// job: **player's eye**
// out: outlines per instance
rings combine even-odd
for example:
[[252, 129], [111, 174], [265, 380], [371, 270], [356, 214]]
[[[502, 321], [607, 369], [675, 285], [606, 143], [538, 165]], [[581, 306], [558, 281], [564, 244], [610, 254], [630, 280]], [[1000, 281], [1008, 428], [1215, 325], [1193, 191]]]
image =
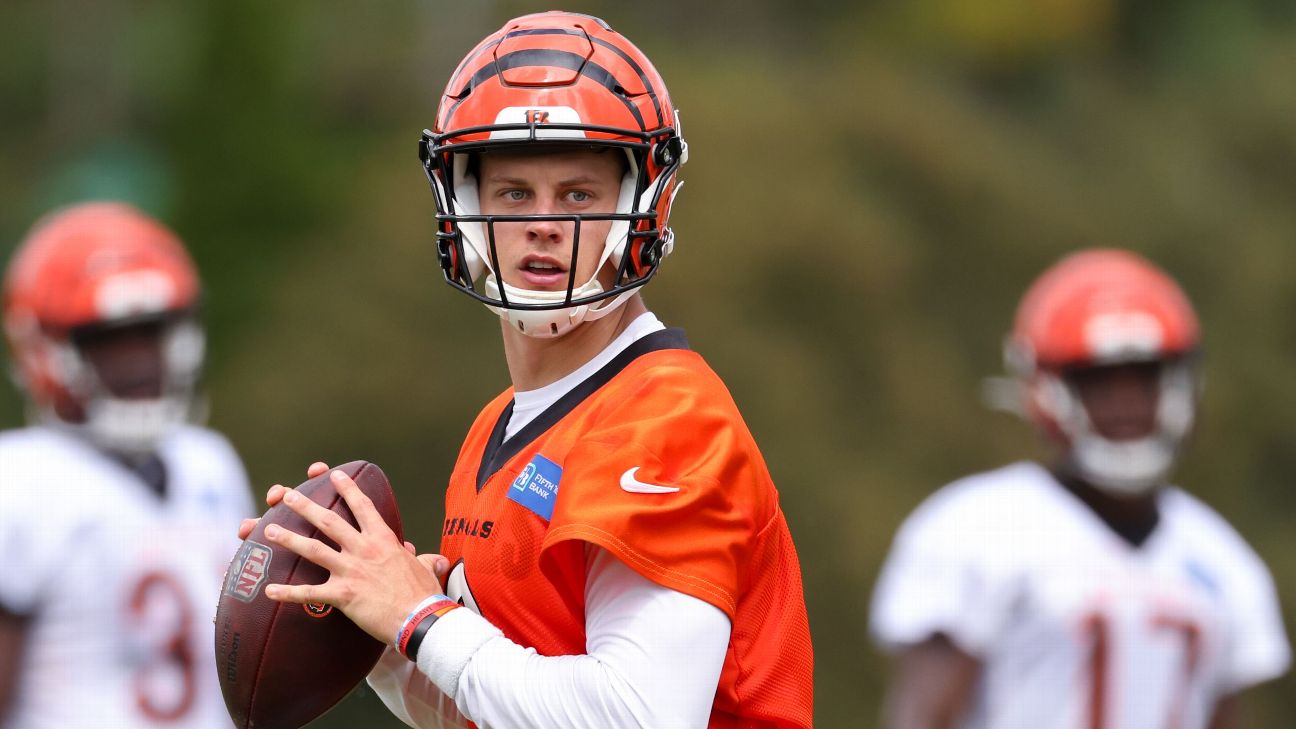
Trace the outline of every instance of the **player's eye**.
[[520, 202], [526, 199], [526, 192], [519, 189], [504, 190], [502, 194], [504, 198], [510, 201]]
[[581, 203], [587, 202], [592, 199], [592, 195], [586, 191], [580, 190], [573, 190], [568, 193], [568, 197], [572, 202]]

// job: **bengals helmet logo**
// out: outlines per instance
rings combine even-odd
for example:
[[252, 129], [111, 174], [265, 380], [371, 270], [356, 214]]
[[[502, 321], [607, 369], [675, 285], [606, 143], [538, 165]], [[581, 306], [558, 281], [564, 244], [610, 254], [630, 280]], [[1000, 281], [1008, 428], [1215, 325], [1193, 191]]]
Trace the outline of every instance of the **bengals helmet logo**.
[[526, 123], [530, 125], [543, 124], [548, 123], [550, 114], [547, 110], [530, 109], [525, 112]]

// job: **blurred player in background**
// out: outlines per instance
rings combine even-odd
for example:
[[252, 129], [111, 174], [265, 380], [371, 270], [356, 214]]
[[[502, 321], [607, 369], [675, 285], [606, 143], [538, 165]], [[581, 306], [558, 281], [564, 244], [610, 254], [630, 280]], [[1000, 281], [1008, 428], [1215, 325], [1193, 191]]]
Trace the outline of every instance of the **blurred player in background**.
[[1198, 393], [1198, 322], [1187, 297], [1167, 275], [1139, 256], [1118, 250], [1086, 250], [1065, 258], [1037, 279], [1021, 302], [1006, 355], [1030, 419], [1056, 448], [1050, 464], [1020, 463], [957, 481], [932, 496], [902, 525], [873, 596], [872, 631], [884, 647], [899, 654], [884, 713], [888, 729], [963, 727], [991, 729], [1223, 729], [1236, 726], [1237, 696], [1246, 688], [1284, 674], [1290, 658], [1273, 583], [1265, 565], [1234, 530], [1209, 507], [1166, 482], [1193, 423]]
[[[369, 680], [393, 712], [411, 725], [517, 727], [810, 727], [812, 704], [812, 653], [797, 555], [765, 464], [725, 386], [683, 338], [648, 311], [638, 292], [673, 246], [667, 218], [686, 150], [664, 82], [638, 48], [594, 17], [546, 12], [515, 19], [480, 43], [456, 69], [420, 150], [439, 213], [438, 247], [447, 280], [502, 318], [504, 348], [513, 386], [487, 405], [472, 427], [449, 480], [441, 552], [421, 559], [449, 575], [446, 585], [399, 545], [350, 480], [336, 473], [334, 482], [358, 514], [362, 532], [338, 523], [306, 498], [287, 502], [341, 545], [341, 552], [273, 526], [266, 536], [331, 570], [324, 586], [268, 587], [275, 600], [333, 603], [374, 636], [394, 644]], [[286, 492], [275, 486], [267, 501], [275, 504]], [[454, 374], [446, 371], [439, 384], [454, 387]]]
[[32, 426], [0, 433], [0, 539], [6, 564], [0, 571], [0, 726], [13, 729], [88, 727], [231, 727], [215, 675], [212, 624], [223, 569], [236, 546], [229, 531], [252, 510], [245, 472], [230, 445], [217, 433], [186, 424], [193, 409], [203, 353], [203, 334], [196, 318], [200, 289], [197, 274], [179, 239], [156, 221], [123, 204], [95, 202], [61, 209], [40, 220], [9, 262], [3, 289], [4, 326], [17, 382], [27, 397]]

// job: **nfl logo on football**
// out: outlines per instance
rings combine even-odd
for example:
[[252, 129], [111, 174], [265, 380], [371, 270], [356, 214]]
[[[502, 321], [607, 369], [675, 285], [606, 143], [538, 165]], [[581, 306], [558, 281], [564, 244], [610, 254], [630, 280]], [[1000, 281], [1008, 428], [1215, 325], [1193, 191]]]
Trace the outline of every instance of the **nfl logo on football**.
[[225, 593], [245, 602], [250, 602], [256, 595], [267, 577], [272, 554], [269, 548], [253, 541], [249, 540], [244, 543], [231, 567], [226, 579]]

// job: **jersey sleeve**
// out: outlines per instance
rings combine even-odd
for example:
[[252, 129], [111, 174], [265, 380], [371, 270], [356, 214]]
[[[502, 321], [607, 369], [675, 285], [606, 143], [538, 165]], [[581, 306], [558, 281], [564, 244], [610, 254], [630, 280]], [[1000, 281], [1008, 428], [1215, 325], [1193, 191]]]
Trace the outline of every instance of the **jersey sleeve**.
[[1227, 651], [1221, 689], [1223, 694], [1232, 694], [1254, 685], [1279, 677], [1287, 671], [1290, 663], [1290, 646], [1284, 629], [1276, 590], [1270, 574], [1258, 555], [1245, 546], [1245, 553], [1234, 559], [1236, 565], [1229, 595], [1231, 606], [1230, 623], [1232, 627], [1230, 644]]
[[777, 516], [777, 498], [758, 452], [727, 393], [720, 394], [704, 380], [697, 384], [682, 376], [646, 385], [644, 391], [624, 400], [601, 418], [601, 426], [584, 434], [565, 460], [559, 495], [543, 547], [547, 552], [559, 543], [578, 540], [602, 547], [641, 575], [658, 584], [716, 605], [733, 620], [743, 572], [762, 532]]
[[19, 615], [31, 614], [38, 610], [45, 591], [60, 571], [64, 557], [78, 530], [75, 505], [70, 506], [50, 503], [50, 494], [42, 495], [41, 483], [32, 469], [24, 468], [26, 460], [0, 449], [0, 460], [8, 471], [4, 483], [0, 488], [0, 546], [8, 563], [0, 573], [0, 608]]
[[969, 655], [983, 658], [995, 641], [1013, 599], [1013, 583], [1006, 570], [984, 547], [986, 543], [976, 510], [969, 509], [965, 499], [939, 493], [909, 517], [898, 532], [872, 595], [870, 629], [875, 640], [886, 650], [894, 652], [942, 634]]

